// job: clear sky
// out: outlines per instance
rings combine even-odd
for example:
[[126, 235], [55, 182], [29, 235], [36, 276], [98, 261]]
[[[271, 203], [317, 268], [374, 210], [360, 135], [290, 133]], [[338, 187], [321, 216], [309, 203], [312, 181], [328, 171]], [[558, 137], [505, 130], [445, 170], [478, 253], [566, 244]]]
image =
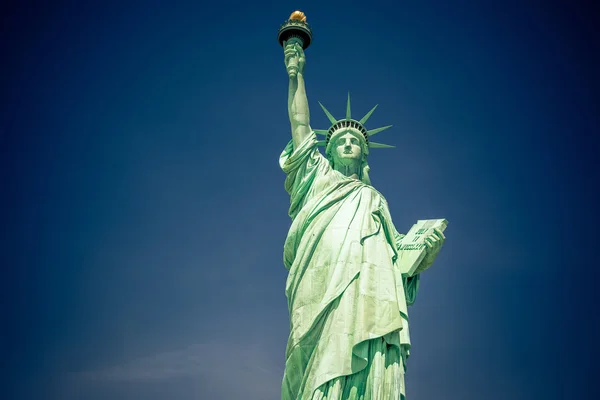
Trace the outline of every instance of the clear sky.
[[422, 276], [420, 294], [411, 310], [412, 351], [407, 376], [408, 400], [593, 399], [593, 362], [598, 353], [597, 267], [598, 187], [597, 165], [599, 122], [597, 18], [585, 4], [523, 1], [303, 1], [253, 2], [145, 1], [12, 2], [1, 11], [0, 137], [2, 257], [3, 340], [8, 399], [116, 399], [219, 399], [276, 400], [279, 395], [288, 329], [282, 249], [290, 221], [278, 156], [290, 137], [287, 109], [287, 76], [276, 36], [278, 27], [295, 8], [305, 11], [314, 33], [305, 73], [313, 129], [330, 126], [317, 101], [341, 119], [348, 91], [357, 116], [380, 104], [366, 127], [394, 125], [376, 140], [398, 146], [392, 150], [372, 150], [370, 158], [372, 184], [386, 196], [396, 227], [405, 233], [417, 219], [448, 218], [447, 241], [435, 265]]

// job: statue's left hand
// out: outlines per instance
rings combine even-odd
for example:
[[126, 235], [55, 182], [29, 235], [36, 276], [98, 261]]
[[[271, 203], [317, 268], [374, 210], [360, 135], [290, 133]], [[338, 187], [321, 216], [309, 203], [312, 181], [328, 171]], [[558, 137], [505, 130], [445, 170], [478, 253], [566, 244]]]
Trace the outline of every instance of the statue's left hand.
[[445, 240], [445, 236], [441, 230], [437, 228], [435, 228], [433, 233], [427, 237], [424, 241], [427, 250], [426, 251], [425, 259], [422, 261], [428, 265], [432, 263], [437, 256]]

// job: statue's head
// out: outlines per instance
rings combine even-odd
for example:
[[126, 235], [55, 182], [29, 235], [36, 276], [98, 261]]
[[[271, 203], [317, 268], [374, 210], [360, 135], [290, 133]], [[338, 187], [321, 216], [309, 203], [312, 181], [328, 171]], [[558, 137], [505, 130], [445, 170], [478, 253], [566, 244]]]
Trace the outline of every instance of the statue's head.
[[354, 129], [347, 129], [339, 132], [329, 140], [329, 144], [326, 149], [326, 157], [335, 165], [356, 166], [366, 160], [368, 153], [368, 146], [362, 134]]
[[342, 120], [336, 120], [323, 105], [319, 103], [330, 121], [333, 125], [327, 130], [315, 130], [315, 133], [325, 135], [326, 139], [318, 142], [319, 146], [324, 146], [326, 155], [333, 167], [337, 167], [346, 166], [359, 171], [359, 178], [365, 183], [370, 184], [368, 173], [369, 168], [367, 162], [370, 148], [392, 148], [393, 146], [373, 142], [369, 141], [369, 137], [392, 126], [387, 126], [371, 130], [367, 130], [364, 125], [377, 106], [373, 107], [362, 119], [358, 121], [351, 118], [350, 97], [348, 94], [346, 118]]
[[365, 183], [370, 184], [368, 177], [368, 173], [365, 173], [364, 168], [368, 168], [367, 159], [369, 148], [361, 132], [355, 129], [350, 128], [336, 132], [330, 139], [326, 148], [326, 156], [333, 168], [339, 167], [343, 168], [348, 166], [352, 170], [359, 171], [359, 178]]

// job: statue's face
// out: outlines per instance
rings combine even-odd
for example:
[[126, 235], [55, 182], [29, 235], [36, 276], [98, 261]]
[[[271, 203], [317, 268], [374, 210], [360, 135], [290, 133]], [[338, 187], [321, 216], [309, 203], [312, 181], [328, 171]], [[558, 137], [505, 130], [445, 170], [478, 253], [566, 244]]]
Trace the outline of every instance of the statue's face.
[[335, 164], [348, 166], [362, 162], [362, 154], [361, 139], [355, 134], [349, 132], [336, 137], [334, 143], [333, 142], [334, 148], [332, 154]]

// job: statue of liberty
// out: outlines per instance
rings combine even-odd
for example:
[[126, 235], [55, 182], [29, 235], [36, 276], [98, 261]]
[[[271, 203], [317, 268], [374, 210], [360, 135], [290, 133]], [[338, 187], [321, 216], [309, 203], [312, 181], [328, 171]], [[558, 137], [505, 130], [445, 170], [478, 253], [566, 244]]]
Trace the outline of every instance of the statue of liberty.
[[[309, 109], [304, 80], [305, 56], [301, 40], [293, 37], [282, 42], [286, 69], [289, 77], [288, 111], [291, 124], [292, 138], [280, 156], [280, 166], [286, 174], [285, 187], [290, 196], [289, 214], [292, 222], [284, 247], [284, 263], [289, 272], [286, 285], [291, 330], [286, 351], [285, 371], [282, 386], [282, 400], [384, 400], [405, 398], [404, 376], [410, 348], [408, 306], [414, 303], [419, 286], [420, 273], [407, 274], [400, 269], [398, 261], [404, 236], [395, 230], [385, 197], [370, 185], [368, 160], [370, 149], [394, 147], [371, 141], [371, 137], [390, 126], [369, 130], [364, 126], [376, 107], [359, 120], [352, 118], [349, 95], [344, 119], [338, 120], [321, 104], [332, 126], [327, 130], [313, 130], [310, 126]], [[433, 262], [445, 238], [441, 230], [436, 228], [423, 238], [425, 256], [415, 271], [423, 271]], [[318, 140], [315, 134], [324, 135], [324, 140]], [[324, 146], [324, 155], [317, 149]]]

